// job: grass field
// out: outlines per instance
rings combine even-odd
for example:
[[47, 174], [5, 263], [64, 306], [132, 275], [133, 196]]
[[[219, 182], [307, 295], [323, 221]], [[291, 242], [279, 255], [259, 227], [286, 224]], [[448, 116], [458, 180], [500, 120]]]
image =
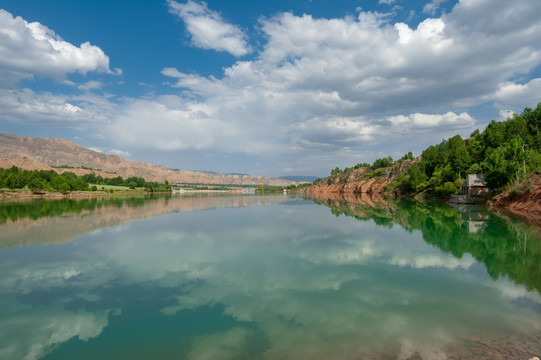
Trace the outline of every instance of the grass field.
[[[94, 184], [89, 184], [89, 187], [96, 186], [98, 191], [103, 191], [101, 190], [110, 191], [110, 190], [117, 191], [123, 191], [130, 190], [130, 188], [126, 186], [103, 185]], [[143, 191], [145, 189], [143, 188], [137, 188], [133, 190], [139, 190]]]

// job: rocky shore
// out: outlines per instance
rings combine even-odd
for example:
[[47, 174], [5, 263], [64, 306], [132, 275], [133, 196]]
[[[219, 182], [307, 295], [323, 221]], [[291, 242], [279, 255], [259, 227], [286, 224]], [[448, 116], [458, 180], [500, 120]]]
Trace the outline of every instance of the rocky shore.
[[541, 231], [541, 175], [535, 174], [528, 179], [517, 186], [497, 196], [491, 204], [492, 208], [501, 213], [506, 214], [510, 213], [522, 217], [533, 227]]
[[[406, 172], [414, 161], [406, 160], [400, 164], [381, 170], [379, 176], [373, 176], [374, 171], [364, 167], [347, 172], [332, 175], [311, 186], [297, 190], [318, 199], [346, 199], [354, 195], [357, 197], [363, 194], [371, 196], [365, 198], [369, 201], [380, 199], [384, 196], [392, 197], [396, 195], [389, 191], [389, 185], [396, 177], [400, 173]], [[535, 174], [520, 184], [496, 196], [489, 204], [492, 209], [503, 215], [511, 215], [520, 217], [532, 227], [541, 231], [541, 175]]]
[[300, 190], [301, 192], [318, 197], [331, 197], [337, 194], [341, 194], [345, 196], [353, 194], [368, 194], [377, 196], [381, 196], [388, 193], [385, 187], [392, 182], [398, 174], [407, 171], [413, 162], [412, 160], [406, 160], [401, 163], [392, 167], [381, 169], [379, 174], [374, 177], [374, 171], [366, 167], [362, 167], [348, 172], [333, 175], [323, 180], [312, 186]]

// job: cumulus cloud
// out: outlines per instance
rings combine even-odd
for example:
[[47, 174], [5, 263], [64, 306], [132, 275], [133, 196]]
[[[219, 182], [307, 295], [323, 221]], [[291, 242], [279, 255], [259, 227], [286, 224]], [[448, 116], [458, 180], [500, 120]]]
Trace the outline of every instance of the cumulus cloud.
[[[37, 22], [28, 22], [20, 17], [14, 17], [7, 11], [0, 9], [0, 86], [6, 87], [21, 79], [37, 76], [44, 76], [59, 79], [63, 79], [67, 74], [77, 72], [83, 74], [93, 71], [108, 73], [113, 73], [109, 68], [109, 59], [99, 47], [92, 45], [88, 42], [84, 42], [78, 47], [63, 40], [52, 30]], [[120, 73], [121, 69], [115, 69], [115, 73]]]
[[531, 107], [534, 106], [541, 101], [541, 78], [537, 78], [525, 83], [519, 83], [510, 81], [499, 83], [497, 90], [493, 93], [488, 95], [487, 98], [493, 99], [499, 108], [516, 108], [518, 111], [527, 106]]
[[[162, 75], [174, 80], [170, 85], [182, 91], [179, 95], [131, 101], [113, 123], [113, 128], [126, 129], [118, 139], [122, 145], [135, 144], [142, 134], [148, 135], [148, 146], [161, 150], [211, 150], [229, 153], [264, 153], [277, 149], [287, 150], [291, 157], [311, 151], [340, 153], [348, 149], [360, 156], [364, 146], [393, 143], [393, 150], [418, 151], [437, 140], [456, 134], [467, 135], [480, 125], [467, 111], [454, 112], [449, 109], [465, 109], [482, 103], [498, 101], [513, 92], [517, 98], [526, 93], [534, 97], [539, 83], [537, 78], [524, 85], [511, 84], [509, 79], [520, 73], [524, 74], [541, 64], [541, 47], [537, 45], [536, 34], [541, 32], [541, 24], [523, 11], [536, 12], [539, 5], [522, 1], [520, 6], [501, 1], [495, 11], [490, 4], [479, 2], [459, 2], [452, 12], [439, 18], [428, 18], [414, 28], [404, 23], [391, 24], [388, 14], [361, 11], [357, 17], [330, 19], [284, 13], [260, 20], [260, 28], [267, 41], [257, 58], [236, 63], [225, 69], [221, 78], [188, 74], [173, 68], [163, 68]], [[181, 4], [169, 1], [170, 10], [190, 21], [201, 17], [221, 19], [203, 4], [192, 2]], [[499, 23], [503, 14], [512, 19], [524, 18], [507, 29], [505, 36], [493, 37], [491, 28], [479, 26], [478, 16], [488, 24]]]
[[385, 119], [392, 125], [393, 130], [400, 132], [398, 133], [423, 131], [436, 128], [440, 129], [444, 127], [448, 127], [458, 129], [462, 127], [469, 128], [475, 124], [475, 119], [471, 117], [468, 113], [464, 112], [460, 114], [456, 114], [452, 112], [448, 112], [444, 114], [426, 114], [416, 113], [406, 116], [404, 115], [390, 116]]
[[206, 49], [212, 49], [218, 51], [225, 51], [237, 57], [245, 55], [252, 51], [247, 41], [247, 37], [239, 27], [225, 22], [221, 15], [217, 12], [210, 10], [205, 2], [198, 2], [190, 0], [184, 4], [171, 0], [166, 1], [170, 12], [178, 16], [185, 22], [187, 30], [191, 35], [194, 46]]

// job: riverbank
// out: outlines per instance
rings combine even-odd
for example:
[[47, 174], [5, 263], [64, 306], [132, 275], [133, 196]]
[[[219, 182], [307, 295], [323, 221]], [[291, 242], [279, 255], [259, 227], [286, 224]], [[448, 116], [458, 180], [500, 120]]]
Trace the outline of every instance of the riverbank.
[[153, 194], [168, 194], [171, 192], [161, 193], [156, 192], [152, 193], [138, 190], [119, 190], [111, 192], [109, 191], [74, 191], [66, 193], [56, 192], [33, 193], [31, 190], [2, 190], [0, 193], [0, 200], [21, 200], [44, 199], [80, 199], [91, 198], [114, 197], [126, 197], [143, 196]]
[[[363, 195], [368, 195], [373, 198], [390, 197], [401, 197], [400, 194], [393, 193], [390, 189], [393, 181], [400, 172], [405, 172], [412, 163], [404, 161], [401, 165], [386, 169], [381, 175], [370, 177], [368, 169], [362, 168], [354, 170], [349, 173], [333, 175], [311, 186], [293, 191], [321, 199], [323, 198], [332, 199], [339, 197], [345, 198]], [[533, 174], [529, 178], [492, 198], [486, 203], [488, 207], [504, 216], [516, 216], [522, 219], [529, 225], [537, 230], [541, 231], [541, 175]], [[416, 196], [415, 199], [422, 200], [423, 196]]]
[[405, 160], [400, 163], [390, 167], [374, 170], [369, 167], [362, 167], [345, 172], [332, 175], [318, 182], [311, 186], [302, 188], [294, 191], [295, 192], [302, 193], [318, 197], [331, 197], [337, 194], [347, 195], [362, 194], [369, 194], [379, 196], [390, 195], [388, 187], [398, 174], [406, 172], [414, 161], [412, 160]]
[[505, 215], [511, 214], [525, 219], [532, 226], [541, 231], [541, 175], [535, 173], [526, 180], [515, 186], [496, 196], [489, 206], [496, 211]]

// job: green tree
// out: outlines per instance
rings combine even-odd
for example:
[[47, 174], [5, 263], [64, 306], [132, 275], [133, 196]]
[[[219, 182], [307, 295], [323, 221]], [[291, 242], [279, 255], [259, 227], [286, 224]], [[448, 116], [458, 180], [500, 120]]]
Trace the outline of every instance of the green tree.
[[33, 177], [29, 182], [27, 185], [29, 189], [30, 190], [35, 193], [38, 192], [45, 191], [47, 187], [46, 182], [39, 177]]
[[541, 132], [540, 134], [541, 126], [541, 101], [533, 111], [531, 108], [525, 108], [522, 115], [528, 127], [531, 137], [531, 142], [530, 147], [539, 151], [541, 148]]
[[376, 159], [373, 164], [372, 167], [372, 169], [377, 169], [390, 166], [393, 164], [393, 160], [392, 157], [389, 156], [385, 158]]
[[52, 184], [53, 189], [54, 189], [63, 193], [67, 193], [71, 191], [71, 188], [65, 177], [61, 176], [58, 176], [53, 179]]
[[22, 176], [19, 172], [13, 173], [15, 172], [10, 172], [7, 176], [5, 180], [5, 186], [11, 189], [22, 189], [25, 185], [24, 180]]
[[339, 167], [334, 168], [336, 169], [331, 170], [331, 175], [339, 174], [343, 172], [342, 171]]
[[441, 196], [444, 197], [448, 197], [450, 196], [458, 193], [458, 189], [457, 188], [453, 182], [446, 182], [441, 186], [436, 188], [436, 192]]

